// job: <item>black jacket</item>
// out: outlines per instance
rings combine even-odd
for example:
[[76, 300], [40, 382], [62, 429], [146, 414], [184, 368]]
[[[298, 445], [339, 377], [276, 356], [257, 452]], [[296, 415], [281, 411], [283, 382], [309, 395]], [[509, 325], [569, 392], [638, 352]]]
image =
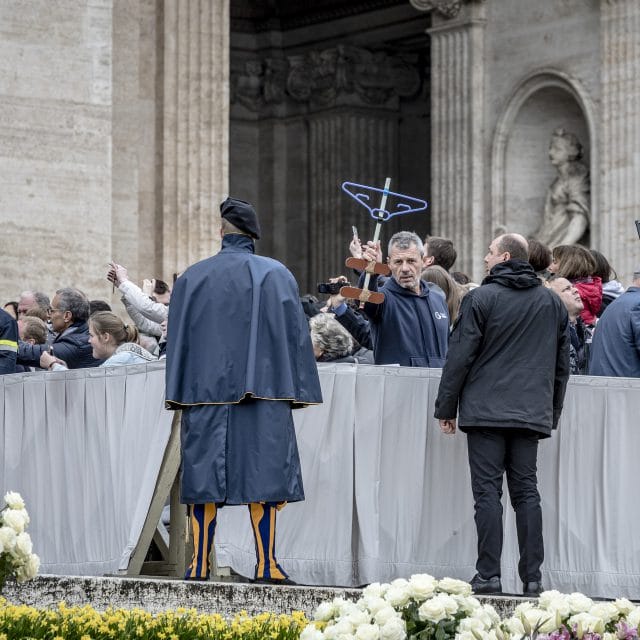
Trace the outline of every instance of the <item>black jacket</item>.
[[[99, 366], [104, 360], [94, 359], [92, 355], [93, 348], [89, 343], [89, 330], [87, 322], [75, 322], [55, 338], [51, 345], [53, 349], [53, 355], [66, 362], [68, 369], [86, 368]], [[49, 345], [32, 345], [20, 340], [18, 354], [18, 363], [28, 366], [40, 367], [40, 355], [49, 349]]]
[[569, 371], [569, 346], [568, 315], [559, 297], [543, 286], [530, 265], [525, 261], [512, 260], [497, 264], [481, 286], [469, 292], [464, 298], [450, 338], [448, 356], [443, 371], [436, 402], [435, 418], [454, 419], [459, 408], [459, 425], [463, 431], [475, 427], [512, 427], [527, 428], [548, 436], [557, 425], [562, 408]]

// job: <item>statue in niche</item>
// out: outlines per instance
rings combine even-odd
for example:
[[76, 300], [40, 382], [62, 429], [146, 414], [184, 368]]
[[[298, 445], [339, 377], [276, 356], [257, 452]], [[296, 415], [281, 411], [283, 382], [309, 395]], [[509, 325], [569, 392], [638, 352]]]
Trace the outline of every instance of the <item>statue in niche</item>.
[[583, 153], [583, 148], [575, 135], [559, 127], [552, 134], [549, 150], [550, 161], [556, 168], [558, 175], [549, 188], [547, 192], [542, 225], [535, 235], [536, 239], [552, 248], [558, 245], [569, 245], [579, 242], [589, 227], [590, 217], [590, 182], [588, 169], [581, 160]]

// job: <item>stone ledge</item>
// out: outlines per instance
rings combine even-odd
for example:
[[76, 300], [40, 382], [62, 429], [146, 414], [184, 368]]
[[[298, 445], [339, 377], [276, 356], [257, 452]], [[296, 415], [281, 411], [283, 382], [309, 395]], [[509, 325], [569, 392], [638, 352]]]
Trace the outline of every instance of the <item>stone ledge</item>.
[[[82, 606], [88, 604], [101, 612], [109, 607], [130, 609], [140, 608], [153, 613], [180, 607], [193, 608], [202, 613], [219, 613], [225, 616], [232, 616], [241, 611], [254, 615], [268, 611], [287, 614], [293, 611], [303, 611], [309, 618], [320, 602], [337, 597], [355, 600], [360, 597], [361, 590], [352, 588], [293, 586], [272, 586], [233, 582], [187, 582], [180, 580], [141, 578], [54, 576], [44, 575], [19, 585], [14, 582], [6, 583], [3, 595], [11, 603], [50, 609], [55, 608], [60, 601], [64, 600], [68, 606]], [[523, 598], [504, 596], [478, 598], [493, 605], [501, 616], [509, 615]]]

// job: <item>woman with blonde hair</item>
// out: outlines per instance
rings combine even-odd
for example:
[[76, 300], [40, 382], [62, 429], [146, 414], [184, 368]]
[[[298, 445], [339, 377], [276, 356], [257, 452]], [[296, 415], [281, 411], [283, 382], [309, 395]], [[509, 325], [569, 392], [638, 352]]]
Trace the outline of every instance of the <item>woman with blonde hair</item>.
[[[126, 324], [114, 313], [106, 311], [94, 313], [89, 319], [89, 342], [93, 349], [93, 358], [105, 360], [100, 366], [104, 367], [134, 364], [141, 364], [157, 360], [158, 359], [138, 344], [138, 332], [135, 326]], [[67, 369], [66, 365], [49, 353], [45, 352], [41, 356], [40, 365], [44, 368], [54, 370]]]

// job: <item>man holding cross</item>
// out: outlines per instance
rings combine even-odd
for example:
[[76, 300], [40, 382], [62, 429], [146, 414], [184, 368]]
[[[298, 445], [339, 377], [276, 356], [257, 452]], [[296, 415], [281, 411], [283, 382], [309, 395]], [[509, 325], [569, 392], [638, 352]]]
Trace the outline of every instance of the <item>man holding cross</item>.
[[[369, 291], [382, 291], [385, 300], [380, 304], [365, 303], [364, 311], [371, 323], [375, 364], [396, 364], [407, 366], [439, 368], [443, 366], [447, 352], [449, 329], [449, 315], [444, 294], [436, 285], [422, 281], [420, 277], [423, 264], [424, 249], [422, 241], [414, 232], [401, 231], [392, 236], [389, 243], [387, 261], [392, 275], [380, 286], [379, 275], [372, 274], [369, 283]], [[382, 262], [382, 255], [379, 243], [368, 242], [363, 248], [363, 257], [370, 262]]]

